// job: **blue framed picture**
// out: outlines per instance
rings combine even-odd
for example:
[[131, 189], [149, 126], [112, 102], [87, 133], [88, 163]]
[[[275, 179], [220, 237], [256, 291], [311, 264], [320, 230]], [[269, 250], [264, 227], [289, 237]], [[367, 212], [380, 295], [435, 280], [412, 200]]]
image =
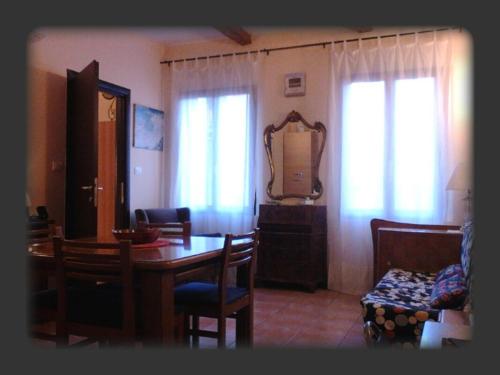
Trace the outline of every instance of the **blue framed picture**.
[[163, 134], [164, 112], [151, 108], [137, 104], [134, 104], [134, 136], [133, 147], [151, 150], [163, 150]]

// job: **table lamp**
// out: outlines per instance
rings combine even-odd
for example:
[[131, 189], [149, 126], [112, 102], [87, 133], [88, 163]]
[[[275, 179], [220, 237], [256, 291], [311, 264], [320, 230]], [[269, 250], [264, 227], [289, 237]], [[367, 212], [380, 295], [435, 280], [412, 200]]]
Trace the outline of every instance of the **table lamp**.
[[455, 168], [450, 178], [446, 187], [446, 190], [451, 191], [467, 191], [466, 195], [463, 199], [466, 205], [465, 210], [465, 221], [471, 220], [471, 205], [472, 201], [470, 172], [470, 168], [468, 164], [464, 163], [459, 163]]

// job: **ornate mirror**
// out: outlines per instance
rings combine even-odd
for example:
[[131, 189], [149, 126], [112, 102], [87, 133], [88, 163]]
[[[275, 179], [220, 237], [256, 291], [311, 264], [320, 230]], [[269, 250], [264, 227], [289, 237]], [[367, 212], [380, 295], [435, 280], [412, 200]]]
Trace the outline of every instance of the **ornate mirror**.
[[292, 111], [286, 117], [282, 123], [277, 127], [273, 124], [266, 126], [264, 133], [264, 143], [270, 167], [271, 177], [267, 187], [267, 195], [274, 200], [281, 200], [287, 198], [302, 198], [317, 199], [322, 195], [323, 189], [319, 176], [319, 166], [326, 139], [326, 127], [320, 122], [315, 122], [313, 126], [305, 120], [298, 112]]

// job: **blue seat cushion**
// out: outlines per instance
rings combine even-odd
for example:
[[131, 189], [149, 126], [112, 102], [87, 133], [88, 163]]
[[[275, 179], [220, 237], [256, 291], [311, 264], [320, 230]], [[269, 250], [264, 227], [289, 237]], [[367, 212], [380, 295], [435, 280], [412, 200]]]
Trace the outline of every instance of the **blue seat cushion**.
[[[218, 285], [216, 284], [205, 282], [189, 282], [175, 288], [175, 300], [176, 304], [190, 305], [197, 304], [216, 304], [219, 302]], [[248, 294], [248, 289], [237, 287], [227, 287], [226, 303], [231, 303], [243, 297]]]

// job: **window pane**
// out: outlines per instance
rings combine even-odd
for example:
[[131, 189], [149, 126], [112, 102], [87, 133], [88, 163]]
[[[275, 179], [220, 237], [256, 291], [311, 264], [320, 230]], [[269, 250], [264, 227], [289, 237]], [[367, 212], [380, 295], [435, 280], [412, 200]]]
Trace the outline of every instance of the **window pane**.
[[249, 180], [249, 142], [250, 138], [249, 107], [249, 94], [188, 98], [182, 100], [180, 109], [181, 117], [179, 167], [180, 189], [181, 203], [195, 210], [215, 209], [221, 211], [240, 211], [245, 207], [250, 207]]
[[342, 208], [350, 212], [366, 214], [383, 208], [384, 202], [383, 186], [384, 174], [384, 143], [385, 101], [385, 85], [383, 81], [357, 82], [345, 86], [342, 126], [342, 182], [343, 195]]
[[179, 171], [180, 169], [181, 187], [180, 192], [182, 205], [186, 205], [192, 208], [200, 208], [204, 207], [209, 203], [208, 186], [207, 182], [208, 172], [207, 167], [211, 164], [207, 162], [208, 154], [207, 142], [209, 141], [209, 115], [208, 102], [207, 98], [190, 98], [181, 101], [181, 117]]
[[434, 86], [434, 77], [425, 78], [397, 80], [395, 86], [394, 153], [395, 166], [394, 173], [395, 198], [394, 207], [397, 214], [431, 214], [435, 205], [433, 192], [435, 183], [436, 147], [436, 118]]
[[226, 209], [240, 209], [245, 206], [249, 206], [248, 181], [246, 178], [248, 175], [248, 162], [249, 152], [248, 148], [249, 130], [249, 112], [248, 101], [249, 97], [246, 93], [241, 95], [229, 95], [220, 97], [218, 101], [218, 113], [217, 124], [218, 128], [217, 145], [217, 167], [218, 177], [217, 181], [218, 187], [218, 192], [217, 196], [218, 208]]

